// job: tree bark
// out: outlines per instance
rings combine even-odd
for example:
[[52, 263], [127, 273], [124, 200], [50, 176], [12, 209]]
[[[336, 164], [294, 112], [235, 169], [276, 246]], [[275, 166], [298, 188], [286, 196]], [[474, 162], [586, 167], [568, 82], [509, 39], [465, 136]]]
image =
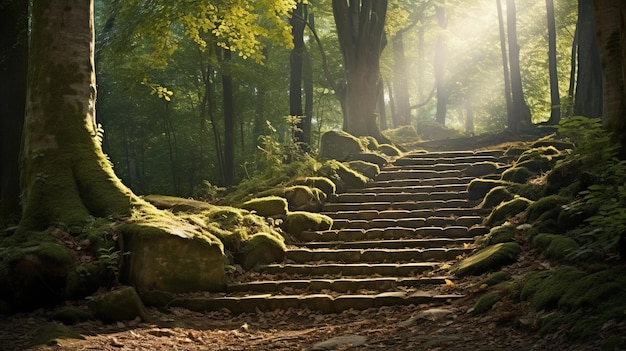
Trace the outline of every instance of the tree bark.
[[508, 64], [507, 47], [505, 30], [501, 0], [496, 0], [497, 9], [499, 26], [499, 31], [502, 60], [503, 66], [504, 88], [507, 116], [507, 125], [509, 129], [513, 129], [514, 124], [513, 119], [514, 116], [513, 111], [513, 107], [511, 90], [510, 73]]
[[[229, 71], [230, 67], [223, 67], [222, 72], [223, 107], [224, 113], [224, 145], [223, 149], [224, 153], [224, 158], [223, 181], [226, 186], [232, 186], [234, 183], [234, 136], [235, 120], [234, 107], [233, 86], [232, 77]], [[228, 66], [231, 59], [231, 50], [223, 49], [223, 59], [222, 63]]]
[[557, 67], [556, 28], [553, 0], [546, 0], [546, 10], [547, 18], [548, 36], [549, 52], [548, 50], [549, 62], [550, 92], [551, 92], [551, 113], [548, 122], [549, 125], [556, 125], [560, 120], [560, 97], [558, 75]]
[[512, 106], [513, 117], [513, 128], [511, 128], [514, 132], [518, 132], [522, 130], [530, 128], [532, 126], [530, 109], [526, 103], [523, 90], [521, 76], [519, 56], [520, 47], [517, 40], [516, 13], [515, 0], [507, 0], [507, 23], [508, 31], [509, 57], [511, 80]]
[[296, 125], [296, 129], [293, 133], [294, 140], [297, 142], [305, 142], [306, 137], [302, 127], [304, 115], [302, 99], [303, 57], [305, 48], [303, 32], [305, 27], [304, 12], [305, 5], [300, 1], [294, 10], [290, 19], [292, 30], [293, 42], [294, 46], [290, 54], [290, 72], [289, 95], [290, 116], [299, 117], [300, 119]]
[[[437, 106], [435, 120], [443, 126], [445, 125], [447, 110], [447, 106], [449, 98], [449, 94], [445, 80], [444, 71], [446, 55], [446, 41], [444, 33], [440, 33], [436, 43], [434, 63], [434, 71], [437, 93]], [[439, 26], [442, 31], [447, 28], [447, 20], [444, 6], [438, 5], [440, 6], [436, 6], [436, 13]]]
[[0, 228], [18, 218], [21, 211], [19, 200], [19, 154], [26, 99], [26, 88], [28, 53], [28, 1], [19, 1], [15, 0], [9, 2], [4, 10], [0, 12], [0, 27], [3, 34], [0, 43]]
[[579, 0], [578, 7], [578, 19], [576, 31], [578, 36], [578, 46], [577, 50], [578, 62], [578, 70], [574, 100], [574, 115], [580, 115], [594, 118], [602, 116], [603, 104], [603, 94], [602, 69], [593, 20], [593, 0]]
[[388, 142], [380, 131], [376, 116], [379, 88], [382, 83], [380, 72], [380, 56], [385, 45], [384, 26], [387, 8], [387, 0], [333, 0], [332, 4], [336, 27], [344, 62], [344, 67], [346, 74], [345, 92], [340, 92], [343, 103], [344, 122], [343, 127], [344, 131], [356, 136], [371, 136], [382, 142]]
[[620, 141], [623, 147], [626, 147], [626, 101], [624, 77], [625, 61], [624, 52], [626, 48], [624, 44], [626, 23], [626, 3], [620, 0], [594, 0], [594, 20], [598, 45], [601, 59], [603, 88], [603, 111], [602, 118], [604, 123], [611, 132], [613, 140]]
[[129, 215], [132, 204], [139, 200], [115, 175], [109, 162], [103, 153], [100, 145], [94, 109], [96, 93], [94, 59], [93, 2], [81, 0], [55, 1], [38, 0], [33, 2], [31, 13], [31, 35], [26, 112], [22, 158], [22, 170], [23, 214], [20, 224], [20, 231], [45, 228], [52, 223], [62, 223], [69, 226], [82, 224], [92, 216], [103, 217], [116, 214]]

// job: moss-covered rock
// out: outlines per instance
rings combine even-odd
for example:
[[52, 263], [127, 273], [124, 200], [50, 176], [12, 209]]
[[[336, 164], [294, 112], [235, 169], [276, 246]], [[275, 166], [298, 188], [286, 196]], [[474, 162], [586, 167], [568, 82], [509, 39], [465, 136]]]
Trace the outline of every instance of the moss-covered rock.
[[489, 191], [494, 188], [500, 186], [505, 186], [509, 184], [508, 182], [500, 180], [482, 179], [475, 179], [470, 182], [467, 189], [468, 193], [468, 198], [471, 200], [476, 200], [484, 198]]
[[482, 280], [482, 284], [489, 286], [494, 286], [503, 282], [507, 281], [511, 279], [511, 275], [509, 273], [501, 271], [499, 271], [488, 275], [488, 276], [483, 282]]
[[530, 146], [533, 148], [553, 148], [561, 151], [574, 149], [575, 145], [570, 141], [550, 139], [545, 139], [543, 140], [539, 140], [535, 142]]
[[390, 162], [390, 159], [389, 159], [383, 155], [373, 152], [362, 152], [352, 157], [352, 160], [358, 161], [362, 161], [375, 164], [378, 165], [379, 168], [384, 166]]
[[526, 278], [520, 297], [524, 300], [530, 300], [537, 309], [555, 309], [561, 299], [571, 288], [573, 283], [583, 278], [585, 274], [577, 268], [567, 266], [563, 266], [554, 271], [548, 272], [537, 272], [529, 274]]
[[484, 198], [480, 206], [482, 208], [492, 208], [499, 205], [503, 202], [508, 201], [514, 198], [514, 195], [510, 192], [506, 186], [496, 186], [490, 190]]
[[342, 192], [351, 189], [358, 189], [363, 188], [369, 179], [365, 176], [351, 169], [343, 163], [334, 160], [330, 160], [325, 162], [318, 172], [319, 174], [329, 178], [337, 185], [337, 191]]
[[112, 323], [127, 320], [132, 320], [138, 317], [144, 322], [148, 322], [148, 315], [146, 309], [134, 288], [130, 286], [125, 286], [114, 290], [94, 296], [90, 301], [89, 306], [95, 317], [101, 320], [105, 323]]
[[475, 275], [479, 275], [486, 272], [499, 269], [503, 266], [512, 263], [516, 261], [521, 251], [521, 247], [516, 243], [510, 242], [508, 243], [502, 243], [490, 246], [475, 253], [459, 262], [457, 266], [453, 268], [452, 273], [458, 276]]
[[517, 161], [518, 164], [526, 161], [541, 158], [545, 156], [555, 156], [560, 155], [559, 150], [554, 147], [550, 146], [546, 146], [544, 147], [535, 147], [527, 150], [523, 152], [520, 156]]
[[244, 269], [249, 270], [258, 265], [260, 265], [283, 261], [285, 257], [286, 247], [283, 241], [279, 238], [273, 235], [266, 233], [257, 233], [251, 237], [248, 241], [246, 241], [240, 253], [239, 258], [241, 264]]
[[284, 228], [287, 233], [297, 236], [306, 230], [310, 230], [314, 231], [321, 230], [327, 230], [331, 228], [333, 222], [331, 218], [325, 215], [301, 211], [296, 211], [288, 213], [288, 214], [284, 223]]
[[528, 169], [524, 167], [519, 166], [515, 166], [508, 169], [502, 173], [501, 178], [502, 180], [511, 182], [520, 183], [525, 183], [532, 177], [536, 175], [536, 173], [532, 172]]
[[225, 286], [224, 258], [223, 244], [217, 238], [201, 227], [170, 215], [166, 212], [145, 212], [134, 214], [132, 219], [117, 228], [122, 235], [123, 245], [123, 251], [130, 253], [124, 257], [123, 274], [124, 281], [135, 286], [140, 294], [145, 291], [160, 290], [168, 292], [221, 291]]
[[403, 154], [402, 153], [397, 147], [396, 147], [390, 144], [380, 144], [378, 148], [378, 151], [385, 155], [393, 157], [397, 157]]
[[418, 134], [414, 126], [410, 125], [404, 125], [397, 128], [384, 130], [383, 134], [393, 142], [397, 144], [418, 141], [419, 139]]
[[525, 161], [516, 163], [514, 167], [524, 168], [534, 174], [544, 173], [550, 170], [555, 165], [555, 160], [547, 156], [543, 156], [532, 159], [526, 160]]
[[468, 167], [464, 170], [464, 174], [469, 177], [481, 177], [495, 173], [499, 168], [498, 164], [491, 162], [479, 162], [474, 164], [473, 164]]
[[142, 197], [142, 198], [155, 206], [160, 209], [167, 209], [173, 212], [190, 212], [194, 213], [204, 211], [212, 208], [215, 206], [208, 203], [191, 199], [182, 198], [178, 197], [161, 195], [147, 195]]
[[379, 149], [379, 144], [377, 140], [374, 137], [370, 136], [363, 136], [358, 138], [362, 141], [362, 145], [366, 145], [367, 150], [375, 151]]
[[63, 306], [58, 308], [51, 312], [51, 319], [55, 320], [67, 325], [72, 325], [78, 323], [87, 321], [93, 319], [93, 315], [88, 311], [84, 309], [72, 306]]
[[502, 203], [493, 209], [487, 220], [487, 225], [492, 226], [496, 225], [501, 224], [508, 219], [520, 213], [525, 211], [532, 202], [525, 198], [518, 196], [506, 202]]
[[[555, 194], [559, 192], [561, 188], [566, 187], [575, 182], [581, 177], [590, 178], [584, 176], [584, 164], [579, 160], [565, 160], [565, 161], [558, 163], [552, 170], [548, 172], [546, 179], [546, 183], [544, 191], [545, 195]], [[593, 183], [593, 179], [588, 179], [586, 183]], [[581, 184], [582, 188], [583, 187], [589, 184]]]
[[498, 291], [490, 291], [481, 296], [475, 304], [472, 309], [472, 314], [480, 314], [484, 313], [488, 311], [501, 299], [500, 295]]
[[376, 177], [380, 173], [380, 169], [378, 165], [371, 163], [363, 161], [350, 161], [346, 163], [350, 169], [354, 170], [359, 173], [367, 177], [372, 179]]
[[578, 243], [571, 238], [563, 235], [540, 233], [533, 238], [532, 242], [535, 247], [543, 251], [546, 255], [548, 257], [555, 260], [563, 260], [570, 254], [579, 249]]
[[320, 157], [342, 161], [349, 160], [351, 156], [359, 153], [365, 150], [365, 148], [361, 143], [359, 139], [343, 131], [329, 131], [322, 135], [320, 144]]
[[[247, 210], [256, 212], [258, 215], [268, 217], [280, 215], [285, 215], [288, 210], [288, 201], [284, 198], [277, 196], [264, 196], [266, 197], [256, 198], [247, 201], [241, 205], [241, 208]], [[309, 191], [308, 195], [312, 198], [312, 194]]]
[[336, 193], [336, 186], [329, 178], [325, 177], [300, 177], [292, 181], [291, 185], [304, 185], [322, 190], [326, 195], [327, 197], [332, 195]]
[[517, 230], [515, 226], [511, 225], [502, 225], [500, 226], [492, 227], [488, 235], [489, 237], [489, 244], [493, 245], [494, 244], [502, 243], [507, 242], [511, 242], [515, 240], [515, 235], [517, 234]]
[[557, 220], [561, 211], [562, 211], [562, 206], [567, 204], [571, 202], [570, 198], [566, 198], [558, 195], [552, 195], [550, 196], [542, 197], [530, 205], [527, 210], [527, 220], [529, 223], [533, 223], [537, 221], [541, 221], [549, 219]]

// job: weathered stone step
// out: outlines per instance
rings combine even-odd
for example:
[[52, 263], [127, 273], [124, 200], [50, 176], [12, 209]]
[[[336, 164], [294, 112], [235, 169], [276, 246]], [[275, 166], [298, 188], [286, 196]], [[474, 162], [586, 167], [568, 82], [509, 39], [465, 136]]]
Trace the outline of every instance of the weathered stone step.
[[441, 178], [434, 178], [412, 179], [399, 179], [381, 180], [377, 179], [366, 184], [366, 188], [373, 187], [402, 187], [425, 186], [447, 185], [452, 184], [463, 184], [467, 186], [475, 177], [443, 177]]
[[[492, 166], [494, 165], [498, 167], [497, 169], [504, 168], [508, 165], [500, 162], [496, 159], [493, 160], [480, 162], [458, 162], [454, 163], [434, 162], [431, 164], [429, 159], [428, 162], [415, 162], [407, 164], [399, 164], [395, 163], [384, 167], [383, 170], [387, 171], [408, 170], [416, 170], [445, 171], [459, 170], [462, 171], [472, 168], [483, 166], [487, 163]], [[422, 160], [412, 160], [415, 161], [424, 161]]]
[[458, 192], [440, 192], [418, 193], [389, 193], [381, 192], [383, 193], [369, 192], [357, 193], [353, 192], [340, 194], [335, 200], [334, 202], [393, 202], [419, 201], [445, 200], [462, 199], [467, 199], [468, 191], [460, 191]]
[[448, 217], [452, 216], [456, 217], [465, 216], [473, 216], [487, 214], [488, 210], [476, 208], [438, 208], [434, 209], [402, 210], [384, 210], [380, 211], [376, 210], [364, 210], [334, 211], [332, 212], [328, 211], [320, 212], [334, 219], [371, 220], [380, 218], [391, 219], [406, 219], [410, 220], [414, 218], [443, 217]]
[[355, 263], [416, 262], [443, 261], [452, 260], [462, 254], [471, 252], [470, 248], [438, 248], [418, 249], [414, 248], [410, 249], [389, 249], [383, 248], [373, 249], [311, 249], [307, 248], [293, 249], [288, 249], [286, 253], [286, 259], [292, 262], [299, 263], [303, 263], [319, 261], [332, 262]]
[[486, 227], [477, 225], [470, 228], [461, 226], [437, 227], [421, 227], [417, 228], [395, 227], [367, 229], [349, 229], [318, 231], [305, 231], [299, 234], [297, 238], [303, 242], [333, 242], [340, 241], [353, 242], [358, 241], [381, 240], [417, 239], [430, 238], [467, 238], [485, 234], [489, 231]]
[[499, 157], [504, 155], [504, 150], [486, 150], [468, 151], [462, 150], [460, 151], [436, 151], [430, 152], [416, 151], [407, 153], [402, 157], [406, 157], [413, 158], [411, 157], [420, 158], [424, 157], [429, 158], [461, 158], [465, 159], [473, 157], [491, 156], [495, 157]]
[[376, 176], [376, 180], [386, 180], [409, 179], [439, 178], [463, 177], [464, 175], [463, 170], [447, 170], [443, 171], [427, 170], [420, 170], [422, 169], [414, 170], [405, 170], [383, 170]]
[[407, 218], [397, 219], [379, 218], [370, 220], [352, 219], [333, 219], [333, 228], [338, 229], [345, 229], [349, 228], [356, 229], [386, 228], [393, 227], [403, 227], [412, 228], [438, 226], [442, 227], [453, 226], [462, 226], [469, 227], [482, 223], [484, 219], [480, 216], [462, 216], [458, 217], [438, 217], [416, 218]]
[[376, 210], [380, 211], [397, 209], [404, 210], [418, 210], [438, 208], [468, 208], [475, 207], [478, 202], [465, 199], [452, 199], [450, 200], [439, 200], [413, 201], [404, 201], [392, 202], [388, 201], [366, 202], [362, 203], [356, 202], [352, 203], [346, 202], [329, 202], [325, 203], [322, 210], [325, 212], [346, 211], [365, 210]]
[[283, 295], [263, 294], [240, 296], [194, 297], [183, 297], [173, 300], [169, 305], [175, 307], [182, 307], [195, 311], [221, 311], [225, 309], [235, 314], [248, 313], [254, 313], [258, 311], [270, 311], [280, 309], [307, 309], [323, 313], [336, 313], [351, 309], [362, 310], [385, 306], [396, 305], [444, 304], [454, 299], [463, 298], [464, 295], [453, 294], [443, 295], [432, 292], [416, 291], [418, 292], [385, 292], [374, 295], [344, 295], [334, 296], [327, 294], [293, 295]]
[[450, 280], [455, 278], [442, 276], [440, 277], [383, 277], [361, 278], [318, 279], [282, 280], [268, 280], [231, 284], [227, 286], [227, 292], [245, 292], [268, 293], [277, 293], [286, 290], [297, 290], [309, 292], [318, 292], [325, 290], [342, 293], [352, 292], [353, 293], [362, 290], [381, 291], [392, 290], [400, 286], [407, 287], [415, 287], [427, 285], [439, 285], [446, 284], [446, 280]]
[[348, 193], [363, 193], [367, 192], [378, 193], [418, 193], [441, 192], [458, 192], [467, 190], [468, 183], [461, 183], [459, 184], [448, 184], [428, 185], [424, 185], [384, 186], [371, 186], [361, 189], [353, 189]]
[[414, 239], [407, 239], [397, 240], [391, 239], [385, 240], [347, 241], [312, 242], [300, 243], [298, 246], [316, 249], [323, 248], [348, 249], [359, 249], [382, 248], [394, 249], [409, 248], [422, 248], [453, 247], [461, 247], [465, 245], [469, 245], [474, 242], [474, 238], [470, 237], [465, 238], [436, 238]]
[[375, 275], [386, 276], [411, 276], [430, 271], [440, 266], [441, 262], [418, 262], [416, 263], [328, 263], [306, 264], [271, 264], [258, 267], [258, 271], [269, 274], [293, 274], [303, 276], [318, 277], [330, 275], [339, 276], [371, 276]]

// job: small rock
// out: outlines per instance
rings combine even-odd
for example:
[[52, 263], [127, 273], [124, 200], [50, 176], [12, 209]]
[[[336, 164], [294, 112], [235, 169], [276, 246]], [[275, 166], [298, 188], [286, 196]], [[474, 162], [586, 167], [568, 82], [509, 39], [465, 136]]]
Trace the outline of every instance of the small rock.
[[359, 346], [363, 345], [367, 341], [366, 337], [358, 335], [346, 335], [348, 336], [343, 336], [332, 338], [331, 339], [314, 344], [310, 349], [310, 351], [329, 350], [335, 349], [337, 347], [346, 345]]
[[424, 320], [435, 321], [442, 320], [449, 317], [454, 312], [446, 309], [437, 308], [433, 308], [427, 310], [421, 311], [407, 320], [399, 323], [400, 327], [407, 327], [415, 323], [420, 320]]

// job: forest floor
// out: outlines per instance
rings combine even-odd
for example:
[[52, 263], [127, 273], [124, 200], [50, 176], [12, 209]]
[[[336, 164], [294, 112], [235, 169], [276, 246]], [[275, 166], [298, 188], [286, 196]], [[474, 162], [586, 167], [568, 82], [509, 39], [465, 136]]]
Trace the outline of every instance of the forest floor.
[[[445, 306], [417, 305], [384, 307], [362, 311], [349, 310], [338, 314], [323, 314], [306, 310], [281, 310], [261, 313], [234, 315], [226, 311], [201, 313], [178, 308], [161, 309], [149, 308], [149, 322], [134, 321], [103, 324], [98, 321], [90, 321], [68, 326], [81, 338], [56, 339], [45, 345], [32, 345], [36, 332], [41, 327], [55, 323], [50, 318], [50, 311], [43, 310], [0, 317], [0, 350], [232, 350], [421, 350], [425, 351], [444, 350], [473, 350], [477, 351], [498, 350], [564, 350], [577, 351], [602, 349], [603, 335], [585, 343], [570, 343], [567, 325], [563, 325], [554, 333], [542, 336], [537, 330], [537, 320], [547, 312], [535, 311], [524, 303], [518, 303], [481, 314], [468, 313], [485, 290], [476, 287], [485, 276], [460, 278], [445, 288], [451, 293], [465, 294], [465, 298], [453, 301]], [[411, 149], [478, 149], [510, 140], [472, 139], [406, 145]], [[520, 276], [532, 270], [546, 269], [550, 265], [528, 247], [518, 262], [504, 269], [513, 277]], [[619, 329], [626, 335], [626, 323], [609, 326], [613, 335]]]

